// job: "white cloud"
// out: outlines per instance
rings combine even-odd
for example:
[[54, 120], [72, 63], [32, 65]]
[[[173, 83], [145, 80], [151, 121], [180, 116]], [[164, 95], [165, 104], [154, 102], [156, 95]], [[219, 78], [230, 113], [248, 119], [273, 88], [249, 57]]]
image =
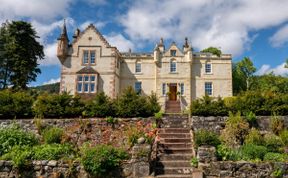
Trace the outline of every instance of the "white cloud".
[[86, 21], [84, 23], [80, 24], [79, 28], [81, 29], [79, 30], [84, 30], [91, 24], [95, 24], [95, 26], [98, 30], [99, 29], [103, 28], [106, 24], [105, 22], [96, 22], [96, 23], [90, 20]]
[[50, 20], [56, 17], [61, 16], [66, 16], [68, 13], [68, 9], [73, 1], [71, 0], [1, 0], [0, 5], [1, 3], [0, 10], [0, 19], [4, 20], [9, 19], [14, 19], [18, 17], [22, 17], [20, 18], [26, 17], [34, 19], [43, 20]]
[[53, 78], [49, 80], [50, 81], [45, 82], [44, 81], [42, 85], [44, 85], [56, 83], [60, 82], [60, 78], [54, 79]]
[[176, 4], [174, 0], [159, 1], [143, 0], [139, 0], [132, 3], [129, 7], [128, 12], [119, 19], [124, 27], [125, 32], [128, 34], [132, 41], [148, 41], [149, 43], [157, 41], [162, 37], [182, 43], [186, 35], [195, 47], [201, 49], [211, 46], [220, 47], [224, 53], [231, 53], [236, 56], [242, 53], [245, 49], [249, 49], [251, 43], [256, 36], [249, 36], [249, 32], [263, 29], [279, 25], [287, 21], [288, 17], [287, 9], [288, 5], [288, 0], [236, 0], [232, 1], [228, 0], [178, 0]]
[[134, 45], [130, 40], [126, 39], [123, 35], [119, 34], [111, 34], [107, 36], [105, 36], [105, 37], [109, 43], [113, 46], [118, 47], [116, 48], [120, 51], [128, 51], [130, 49], [134, 49]]
[[86, 2], [90, 4], [91, 5], [106, 5], [108, 2], [105, 0], [83, 0]]
[[272, 72], [276, 75], [281, 75], [283, 76], [288, 75], [288, 69], [284, 67], [285, 65], [285, 63], [283, 63], [279, 65], [274, 68], [273, 68], [269, 65], [265, 64], [261, 66], [261, 68], [254, 74], [259, 75], [261, 75], [268, 74]]
[[288, 42], [288, 25], [285, 25], [285, 26], [278, 30], [269, 40], [271, 43], [273, 47], [280, 47], [286, 43]]
[[44, 66], [55, 65], [60, 65], [60, 63], [56, 55], [57, 51], [57, 42], [50, 44], [48, 44], [44, 47], [45, 59], [44, 59], [40, 61], [40, 65]]

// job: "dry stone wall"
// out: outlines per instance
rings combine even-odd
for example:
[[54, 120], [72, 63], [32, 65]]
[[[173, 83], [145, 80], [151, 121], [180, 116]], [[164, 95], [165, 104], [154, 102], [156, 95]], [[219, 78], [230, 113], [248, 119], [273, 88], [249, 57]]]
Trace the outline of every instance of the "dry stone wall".
[[[194, 131], [196, 131], [200, 129], [204, 129], [213, 131], [217, 133], [221, 133], [219, 132], [224, 129], [225, 125], [225, 122], [228, 118], [229, 117], [217, 116], [204, 117], [200, 116], [192, 116], [192, 122], [191, 129], [192, 127]], [[272, 117], [270, 116], [257, 116], [257, 120], [258, 128], [260, 131], [270, 131], [270, 121]], [[284, 125], [287, 129], [288, 127], [288, 116], [280, 116], [278, 117], [284, 120]]]

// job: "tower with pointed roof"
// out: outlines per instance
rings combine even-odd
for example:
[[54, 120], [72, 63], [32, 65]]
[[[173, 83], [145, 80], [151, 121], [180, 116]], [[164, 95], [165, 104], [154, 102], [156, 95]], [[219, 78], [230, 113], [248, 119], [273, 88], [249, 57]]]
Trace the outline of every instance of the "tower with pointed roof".
[[68, 54], [69, 41], [67, 33], [66, 22], [65, 24], [65, 20], [64, 18], [64, 22], [63, 26], [62, 31], [58, 39], [56, 40], [58, 40], [57, 51], [57, 56], [62, 64], [66, 58]]

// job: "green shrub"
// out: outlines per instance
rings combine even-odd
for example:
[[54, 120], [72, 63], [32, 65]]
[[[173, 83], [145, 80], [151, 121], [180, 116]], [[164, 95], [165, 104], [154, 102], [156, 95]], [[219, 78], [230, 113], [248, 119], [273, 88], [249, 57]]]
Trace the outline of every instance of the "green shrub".
[[207, 95], [205, 96], [203, 96], [203, 98], [192, 101], [191, 108], [191, 114], [195, 116], [226, 116], [228, 115], [228, 111], [226, 106], [225, 105], [224, 100], [223, 100], [219, 97], [215, 100]]
[[288, 160], [288, 156], [287, 154], [283, 154], [279, 153], [267, 152], [269, 153], [266, 153], [263, 160], [266, 161], [281, 162], [287, 161]]
[[81, 153], [81, 162], [87, 172], [94, 176], [106, 176], [110, 172], [116, 169], [120, 166], [121, 161], [128, 158], [127, 154], [124, 150], [117, 149], [111, 146], [105, 145], [98, 145], [98, 146], [90, 148], [84, 147], [82, 148]]
[[280, 132], [280, 135], [279, 135], [282, 141], [285, 146], [288, 146], [288, 130], [286, 129], [287, 130], [282, 130], [284, 131]]
[[264, 144], [264, 140], [261, 134], [260, 134], [259, 130], [255, 129], [256, 128], [252, 128], [249, 132], [247, 136], [245, 138], [245, 144], [263, 145]]
[[0, 128], [0, 155], [10, 152], [11, 149], [15, 146], [32, 146], [38, 144], [39, 141], [38, 141], [37, 137], [33, 133], [25, 131], [19, 128], [19, 127], [15, 125], [11, 125], [5, 128]]
[[63, 129], [56, 127], [49, 127], [45, 129], [44, 130], [42, 134], [44, 141], [46, 144], [59, 143], [61, 143], [61, 141], [63, 134]]
[[31, 108], [34, 101], [34, 98], [31, 96], [26, 92], [13, 92], [9, 90], [2, 90], [4, 91], [0, 91], [0, 118], [6, 118], [23, 117], [31, 117], [32, 115], [32, 110]]
[[33, 155], [33, 159], [38, 160], [58, 160], [64, 158], [70, 158], [74, 156], [74, 150], [73, 150], [71, 145], [67, 144], [42, 144], [44, 145], [35, 146], [33, 149], [34, 154]]
[[25, 168], [27, 166], [31, 163], [31, 159], [33, 154], [32, 147], [28, 146], [17, 146], [19, 145], [15, 146], [7, 153], [5, 154], [0, 158], [3, 160], [12, 160], [13, 166], [19, 169]]
[[244, 142], [244, 140], [249, 131], [249, 125], [246, 120], [244, 120], [241, 116], [240, 112], [238, 112], [238, 113], [234, 115], [231, 113], [230, 112], [229, 117], [226, 121], [225, 128], [222, 132], [220, 138], [223, 143], [227, 146], [231, 147], [232, 148], [238, 147], [238, 146], [243, 144]]
[[101, 92], [97, 93], [94, 99], [90, 101], [87, 102], [86, 107], [86, 111], [88, 115], [88, 116], [93, 117], [103, 117], [112, 116], [116, 115], [113, 113], [115, 112], [113, 107], [113, 103], [112, 102], [107, 95], [106, 96], [104, 92]]
[[66, 93], [60, 94], [50, 94], [48, 95], [47, 93], [37, 97], [37, 99], [34, 103], [33, 105], [33, 109], [37, 117], [59, 118], [64, 117], [70, 117], [81, 116], [82, 113], [84, 109], [84, 104], [80, 101], [80, 97], [76, 96], [74, 97]]
[[257, 120], [256, 116], [253, 112], [249, 111], [250, 112], [245, 113], [245, 118], [249, 124], [251, 128], [252, 127], [256, 127], [257, 125]]
[[135, 117], [139, 116], [143, 117], [152, 116], [156, 110], [154, 105], [155, 100], [155, 96], [150, 98], [146, 96], [141, 96], [131, 87], [127, 87], [123, 92], [119, 98], [115, 101], [116, 115], [120, 117]]
[[265, 146], [261, 146], [252, 144], [245, 144], [241, 147], [241, 151], [242, 157], [244, 160], [253, 160], [258, 159], [263, 160], [264, 157], [268, 150]]
[[204, 145], [206, 145], [215, 146], [215, 147], [220, 144], [220, 141], [218, 135], [213, 132], [208, 130], [202, 130], [204, 129], [197, 131], [195, 134], [195, 143], [197, 147]]
[[157, 93], [151, 92], [150, 96], [148, 96], [148, 104], [147, 102], [148, 106], [147, 107], [148, 111], [147, 115], [151, 116], [155, 115], [154, 114], [159, 112], [161, 108], [160, 104], [158, 102], [158, 98], [156, 94]]
[[268, 149], [269, 152], [277, 152], [281, 151], [278, 149], [281, 148], [284, 144], [281, 139], [281, 138], [273, 134], [268, 134], [264, 135], [264, 141], [265, 145]]
[[156, 113], [155, 112], [154, 117], [157, 121], [158, 120], [162, 119], [164, 113], [160, 111]]
[[274, 115], [271, 120], [270, 123], [270, 127], [273, 133], [277, 135], [284, 129], [284, 120], [279, 118], [280, 117], [278, 117]]
[[241, 156], [238, 150], [236, 149], [232, 149], [222, 144], [217, 147], [217, 155], [218, 159], [225, 161], [229, 160], [236, 161], [240, 160], [241, 158]]

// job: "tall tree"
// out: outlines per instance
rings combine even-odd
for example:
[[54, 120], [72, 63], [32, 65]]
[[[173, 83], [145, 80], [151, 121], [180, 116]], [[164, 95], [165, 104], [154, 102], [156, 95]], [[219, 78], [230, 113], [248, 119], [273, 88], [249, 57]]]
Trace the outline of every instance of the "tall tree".
[[222, 52], [221, 50], [215, 47], [210, 47], [205, 49], [204, 48], [201, 52], [207, 53], [211, 53], [218, 56], [219, 58], [221, 56]]
[[1, 28], [1, 32], [4, 31], [0, 35], [0, 42], [2, 38], [2, 43], [3, 55], [1, 55], [0, 69], [1, 73], [5, 74], [3, 80], [3, 88], [7, 87], [8, 82], [12, 85], [14, 89], [25, 89], [27, 84], [32, 81], [36, 81], [37, 74], [42, 73], [38, 66], [38, 61], [44, 58], [43, 46], [36, 40], [38, 37], [35, 30], [33, 29], [31, 24], [23, 21], [13, 21], [11, 22], [6, 22]]
[[288, 68], [288, 59], [287, 57], [285, 64], [285, 66], [283, 67]]
[[234, 94], [238, 94], [241, 91], [247, 91], [245, 90], [249, 89], [250, 81], [251, 78], [256, 71], [256, 69], [249, 57], [244, 57], [243, 59], [235, 64], [233, 64], [232, 74], [233, 78], [233, 90]]

